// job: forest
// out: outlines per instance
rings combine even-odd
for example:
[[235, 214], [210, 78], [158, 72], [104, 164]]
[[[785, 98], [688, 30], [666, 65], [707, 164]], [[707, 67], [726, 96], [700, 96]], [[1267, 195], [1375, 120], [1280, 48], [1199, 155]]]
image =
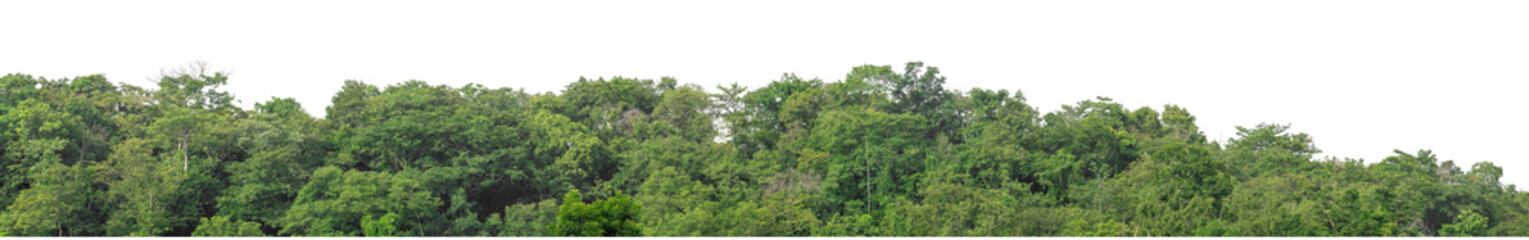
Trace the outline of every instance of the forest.
[[1312, 137], [1279, 123], [1244, 126], [1230, 139], [1207, 139], [1189, 110], [1175, 105], [1131, 109], [1106, 97], [1084, 100], [1044, 113], [1029, 105], [1020, 90], [948, 89], [938, 67], [914, 63], [856, 66], [836, 82], [784, 74], [763, 86], [684, 84], [673, 78], [579, 78], [555, 94], [479, 85], [447, 86], [413, 80], [381, 87], [349, 79], [317, 117], [291, 98], [271, 98], [243, 110], [226, 88], [231, 76], [199, 65], [165, 71], [150, 88], [109, 81], [101, 74], [59, 79], [9, 73], [0, 83], [0, 225], [0, 236], [1529, 236], [1529, 196], [1500, 180], [1504, 169], [1487, 161], [1463, 167], [1425, 150], [1399, 150], [1379, 161], [1322, 156]]

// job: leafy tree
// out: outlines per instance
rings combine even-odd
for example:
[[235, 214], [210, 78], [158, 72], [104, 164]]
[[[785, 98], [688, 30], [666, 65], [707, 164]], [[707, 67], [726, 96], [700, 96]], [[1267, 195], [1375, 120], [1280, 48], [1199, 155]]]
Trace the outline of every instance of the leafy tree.
[[819, 79], [803, 80], [795, 75], [787, 73], [764, 87], [755, 90], [743, 96], [743, 100], [745, 107], [744, 111], [748, 113], [746, 131], [734, 132], [734, 144], [745, 154], [751, 154], [768, 149], [773, 149], [785, 132], [790, 129], [787, 122], [780, 120], [780, 114], [783, 110], [785, 101], [790, 99], [795, 94], [822, 87], [824, 83]]
[[720, 204], [711, 200], [715, 191], [714, 187], [702, 184], [681, 173], [673, 167], [667, 167], [652, 173], [642, 185], [633, 201], [644, 206], [640, 223], [648, 236], [678, 236], [717, 235], [721, 228], [708, 228], [709, 224], [714, 224], [716, 211], [720, 210]]
[[1163, 126], [1169, 135], [1177, 137], [1186, 140], [1191, 143], [1205, 143], [1206, 138], [1195, 124], [1196, 117], [1183, 108], [1173, 105], [1166, 105], [1164, 109], [1161, 119]]
[[76, 145], [70, 144], [72, 139], [76, 139], [81, 130], [81, 125], [77, 116], [56, 109], [51, 105], [35, 99], [28, 99], [10, 109], [0, 120], [4, 124], [9, 126], [8, 131], [3, 131], [8, 140], [0, 159], [4, 169], [0, 169], [4, 173], [6, 196], [10, 196], [20, 189], [22, 184], [27, 182], [28, 170], [39, 164], [64, 163], [69, 154], [77, 151]]
[[319, 163], [319, 149], [312, 149], [322, 140], [310, 135], [315, 133], [305, 131], [311, 129], [301, 125], [310, 120], [304, 115], [287, 115], [291, 117], [302, 116], [302, 119], [282, 119], [276, 114], [259, 113], [238, 122], [233, 132], [237, 139], [235, 144], [249, 155], [244, 161], [228, 163], [225, 169], [230, 175], [226, 178], [229, 185], [217, 199], [218, 215], [230, 217], [236, 220], [256, 221], [260, 223], [275, 224], [291, 205], [311, 170]]
[[375, 86], [367, 84], [363, 82], [354, 80], [347, 80], [342, 87], [340, 92], [336, 93], [330, 106], [326, 108], [326, 118], [344, 126], [355, 127], [362, 127], [367, 126], [370, 119], [378, 116], [369, 116], [367, 109], [371, 98], [381, 94], [379, 89]]
[[1486, 233], [1488, 219], [1472, 211], [1464, 211], [1455, 217], [1455, 223], [1443, 225], [1439, 232], [1441, 236], [1484, 236]]
[[241, 237], [254, 236], [267, 236], [261, 229], [261, 223], [231, 220], [227, 217], [213, 217], [209, 218], [201, 218], [200, 222], [192, 236], [205, 237], [226, 237], [237, 236]]
[[607, 199], [598, 200], [592, 203], [584, 203], [581, 195], [576, 189], [566, 194], [558, 210], [557, 221], [548, 227], [548, 235], [557, 236], [639, 236], [641, 232], [638, 222], [643, 205], [633, 203], [629, 197], [619, 194]]
[[265, 113], [273, 114], [281, 118], [302, 117], [308, 117], [307, 113], [295, 99], [291, 98], [281, 98], [273, 97], [272, 99], [266, 102], [255, 104], [255, 111]]
[[550, 199], [538, 203], [520, 204], [505, 207], [501, 216], [499, 213], [491, 214], [484, 224], [488, 232], [484, 235], [503, 236], [542, 236], [547, 233], [547, 227], [556, 221], [558, 208], [557, 201]]
[[736, 82], [728, 86], [719, 85], [715, 87], [721, 92], [712, 95], [715, 105], [711, 112], [714, 117], [721, 119], [719, 129], [724, 141], [730, 141], [738, 134], [744, 133], [748, 123], [748, 114], [744, 108], [744, 93], [748, 92], [748, 87], [738, 85]]
[[397, 221], [398, 215], [394, 213], [389, 213], [379, 218], [375, 218], [370, 215], [363, 217], [361, 221], [361, 225], [363, 230], [363, 236], [373, 237], [388, 236], [399, 236], [400, 233], [395, 223]]
[[1306, 175], [1281, 175], [1256, 178], [1240, 183], [1224, 203], [1226, 216], [1231, 219], [1235, 219], [1231, 227], [1237, 230], [1232, 235], [1253, 236], [1317, 236], [1328, 235], [1328, 229], [1335, 224], [1307, 216], [1317, 214], [1324, 216], [1331, 213], [1314, 213], [1315, 205], [1327, 202], [1320, 199], [1310, 199], [1306, 197], [1319, 195], [1320, 187]]
[[936, 67], [927, 67], [921, 62], [910, 62], [906, 64], [904, 72], [900, 74], [891, 74], [889, 66], [863, 66], [855, 69], [849, 77], [853, 78], [863, 76], [881, 88], [892, 98], [888, 111], [892, 113], [908, 113], [921, 115], [928, 119], [935, 125], [934, 129], [941, 133], [952, 134], [960, 127], [957, 117], [950, 109], [946, 109], [947, 103], [957, 96], [953, 93], [945, 90], [943, 86], [946, 79]]
[[1091, 224], [1087, 221], [1079, 219], [1067, 223], [1062, 235], [1078, 237], [1110, 237], [1127, 236], [1125, 230], [1128, 229], [1126, 225], [1112, 220], [1108, 220], [1094, 224]]
[[1430, 223], [1430, 215], [1440, 215], [1441, 209], [1440, 199], [1441, 187], [1439, 183], [1437, 157], [1427, 150], [1419, 150], [1415, 155], [1396, 150], [1394, 155], [1386, 158], [1371, 167], [1379, 181], [1388, 185], [1388, 192], [1400, 201], [1393, 209], [1398, 215], [1394, 223], [1410, 233], [1426, 235], [1432, 235], [1442, 221], [1436, 219]]
[[[714, 182], [720, 181], [720, 178], [713, 178], [705, 174], [714, 166], [720, 165], [734, 158], [732, 149], [721, 144], [696, 143], [677, 137], [669, 137], [645, 141], [640, 145], [624, 153], [620, 172], [609, 181], [625, 189], [640, 189], [644, 182], [651, 180], [649, 176], [666, 168], [675, 168], [675, 172], [685, 175], [689, 178], [701, 181]], [[639, 190], [635, 192], [639, 194], [643, 192]]]
[[[846, 204], [837, 206], [817, 206], [819, 215], [828, 215], [841, 212], [829, 209], [871, 211], [883, 203], [891, 201], [892, 197], [916, 191], [914, 187], [919, 180], [916, 174], [923, 169], [924, 152], [931, 147], [923, 134], [928, 125], [920, 115], [890, 114], [868, 111], [846, 112], [835, 111], [826, 113], [817, 119], [817, 123], [805, 142], [816, 150], [830, 155], [823, 189], [834, 201]], [[896, 128], [882, 128], [877, 126], [900, 126]]]
[[970, 177], [971, 182], [965, 185], [989, 188], [997, 187], [1007, 183], [1015, 183], [1028, 177], [1025, 167], [1029, 154], [1022, 145], [1026, 134], [1037, 126], [1036, 110], [1026, 104], [1023, 95], [1015, 91], [1012, 97], [1007, 90], [991, 91], [980, 89], [972, 89], [965, 105], [972, 109], [968, 118], [969, 126], [962, 129], [959, 137], [963, 139], [964, 144], [958, 144], [955, 158], [959, 163], [956, 170]]
[[1008, 205], [1003, 196], [994, 192], [948, 183], [936, 183], [921, 190], [922, 200], [916, 203], [909, 201], [899, 202], [896, 208], [888, 209], [887, 215], [896, 217], [883, 222], [882, 228], [897, 232], [892, 235], [921, 236], [1011, 236], [1017, 233], [1007, 231], [1014, 228], [1014, 206]]
[[200, 133], [216, 121], [216, 116], [204, 111], [187, 108], [172, 108], [166, 113], [166, 117], [156, 119], [151, 127], [158, 138], [167, 139], [179, 152], [179, 156], [182, 161], [182, 170], [189, 170], [190, 165], [191, 151], [199, 141], [194, 138], [207, 136]]
[[25, 100], [38, 97], [42, 90], [36, 87], [47, 79], [39, 79], [31, 75], [19, 74], [7, 74], [0, 78], [0, 102], [0, 106], [17, 106], [17, 104]]
[[173, 168], [173, 161], [154, 156], [150, 141], [141, 139], [128, 139], [113, 147], [113, 155], [108, 159], [109, 167], [103, 174], [109, 187], [107, 194], [111, 203], [116, 205], [116, 210], [106, 222], [106, 231], [108, 235], [154, 236], [170, 231], [173, 226], [171, 215], [172, 204], [188, 174], [183, 170]]
[[99, 228], [103, 219], [98, 218], [96, 212], [102, 210], [99, 201], [100, 190], [93, 185], [98, 169], [82, 165], [68, 166], [55, 163], [45, 167], [33, 175], [31, 188], [22, 191], [16, 201], [0, 214], [0, 232], [8, 232], [23, 236], [68, 236], [97, 235], [101, 234]]
[[445, 230], [425, 224], [438, 218], [435, 212], [442, 204], [440, 199], [424, 189], [424, 184], [417, 180], [420, 173], [412, 171], [393, 173], [362, 171], [343, 171], [336, 167], [321, 167], [313, 173], [308, 184], [301, 189], [293, 205], [282, 219], [282, 234], [322, 236], [352, 236], [364, 234], [361, 221], [364, 217], [397, 213], [395, 225], [401, 234], [415, 235], [438, 234]]
[[1030, 146], [1026, 147], [1035, 151], [1034, 161], [1025, 165], [1022, 171], [1029, 172], [1036, 185], [1042, 188], [1054, 198], [1064, 199], [1071, 194], [1070, 189], [1091, 179], [1106, 178], [1124, 170], [1139, 157], [1142, 147], [1133, 133], [1126, 131], [1126, 119], [1130, 112], [1108, 98], [1101, 97], [1096, 100], [1081, 101], [1075, 106], [1064, 106], [1062, 111], [1045, 114], [1044, 125], [1031, 134], [1026, 136]]
[[598, 137], [588, 133], [586, 128], [561, 115], [554, 114], [548, 111], [538, 111], [525, 115], [521, 127], [524, 131], [520, 137], [530, 146], [529, 159], [534, 162], [529, 166], [542, 167], [538, 169], [527, 169], [531, 172], [525, 180], [533, 183], [520, 187], [533, 187], [522, 192], [529, 192], [530, 199], [544, 199], [551, 198], [553, 193], [583, 187], [593, 186], [597, 179], [609, 179], [618, 169], [617, 163], [613, 161], [609, 151]]
[[681, 137], [691, 141], [702, 142], [710, 142], [715, 134], [712, 117], [705, 112], [713, 106], [712, 99], [698, 86], [686, 86], [663, 92], [663, 99], [655, 109], [653, 113], [654, 117], [660, 121], [664, 121], [675, 127]]
[[1205, 227], [1213, 227], [1221, 223], [1216, 221], [1222, 214], [1220, 202], [1233, 192], [1234, 182], [1230, 175], [1225, 172], [1225, 164], [1211, 157], [1209, 150], [1197, 145], [1187, 146], [1176, 143], [1172, 143], [1151, 154], [1149, 161], [1133, 164], [1132, 169], [1119, 178], [1127, 186], [1122, 188], [1135, 195], [1134, 216], [1138, 219], [1137, 223], [1150, 230], [1156, 236], [1184, 236], [1197, 235], [1216, 231]]
[[229, 75], [221, 71], [210, 72], [207, 62], [197, 62], [178, 68], [165, 70], [157, 82], [160, 89], [154, 93], [155, 100], [165, 106], [184, 108], [206, 109], [218, 111], [229, 111], [234, 109], [232, 104], [234, 97], [224, 91], [219, 91], [219, 87], [227, 84]]
[[1290, 125], [1260, 124], [1253, 128], [1237, 127], [1239, 138], [1231, 139], [1227, 144], [1229, 159], [1228, 163], [1238, 167], [1236, 171], [1241, 172], [1240, 176], [1252, 177], [1294, 171], [1298, 171], [1316, 154], [1322, 152], [1314, 146], [1310, 136], [1304, 133], [1287, 133]]
[[615, 128], [629, 110], [647, 114], [653, 113], [657, 106], [663, 100], [662, 90], [654, 84], [653, 80], [642, 80], [630, 78], [614, 77], [609, 80], [602, 78], [590, 80], [581, 77], [578, 81], [568, 85], [560, 98], [565, 100], [570, 109], [557, 113], [567, 117], [574, 122], [580, 123], [597, 133], [603, 140], [615, 136]]
[[865, 214], [851, 216], [841, 215], [835, 215], [820, 228], [812, 233], [816, 236], [873, 236], [879, 234], [879, 229], [872, 223], [873, 219], [870, 215]]

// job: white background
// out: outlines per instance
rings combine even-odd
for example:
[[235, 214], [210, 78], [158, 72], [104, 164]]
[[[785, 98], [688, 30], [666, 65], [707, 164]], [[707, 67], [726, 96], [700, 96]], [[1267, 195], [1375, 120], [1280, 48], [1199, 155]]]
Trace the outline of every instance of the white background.
[[346, 78], [383, 86], [413, 78], [457, 87], [473, 81], [491, 87], [515, 87], [537, 92], [556, 91], [581, 76], [673, 77], [708, 87], [733, 82], [759, 87], [787, 72], [838, 82], [852, 67], [863, 64], [894, 65], [917, 60], [940, 68], [949, 79], [947, 88], [1019, 89], [1042, 111], [1103, 95], [1132, 107], [1177, 104], [1191, 111], [1208, 137], [1222, 142], [1235, 136], [1234, 126], [1252, 126], [1262, 122], [1293, 124], [1294, 131], [1310, 133], [1326, 156], [1362, 158], [1373, 164], [1395, 150], [1431, 149], [1444, 160], [1456, 160], [1466, 171], [1476, 161], [1491, 161], [1505, 168], [1505, 182], [1527, 184], [1526, 142], [1524, 82], [1529, 74], [1529, 1], [1004, 1], [1000, 2], [810, 1], [599, 1], [513, 2], [107, 1], [4, 1], [0, 3], [0, 72], [29, 74], [54, 78], [100, 73], [113, 80], [152, 88], [147, 78], [166, 68], [201, 60], [234, 73], [229, 88], [247, 107], [275, 96], [295, 98], [319, 118]]

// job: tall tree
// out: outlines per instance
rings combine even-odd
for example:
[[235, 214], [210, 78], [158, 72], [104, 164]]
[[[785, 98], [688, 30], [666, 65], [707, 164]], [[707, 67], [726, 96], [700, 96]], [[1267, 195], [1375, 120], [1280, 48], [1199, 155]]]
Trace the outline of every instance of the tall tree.
[[150, 141], [141, 139], [128, 139], [113, 147], [113, 154], [108, 160], [110, 166], [103, 174], [109, 187], [108, 195], [116, 210], [106, 222], [106, 230], [109, 235], [153, 236], [168, 232], [173, 226], [171, 218], [171, 203], [179, 193], [181, 184], [187, 177], [186, 171], [173, 168], [173, 161], [155, 156]]
[[219, 88], [227, 84], [229, 75], [223, 71], [215, 71], [209, 68], [209, 64], [203, 61], [199, 61], [181, 67], [163, 70], [156, 84], [161, 88], [154, 92], [155, 99], [160, 105], [172, 107], [205, 109], [224, 112], [236, 109], [232, 104], [234, 97], [225, 91], [220, 91]]

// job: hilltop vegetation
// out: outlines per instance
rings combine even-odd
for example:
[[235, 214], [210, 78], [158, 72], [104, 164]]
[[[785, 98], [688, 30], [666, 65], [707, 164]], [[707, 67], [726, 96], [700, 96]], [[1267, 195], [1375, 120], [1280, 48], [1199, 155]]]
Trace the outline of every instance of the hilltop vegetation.
[[1233, 139], [1206, 139], [1189, 110], [1172, 105], [1131, 109], [1104, 97], [1081, 101], [1046, 114], [1035, 110], [1018, 90], [947, 89], [939, 69], [916, 62], [901, 67], [865, 65], [832, 82], [787, 75], [754, 89], [735, 84], [710, 88], [676, 81], [626, 78], [578, 79], [559, 93], [537, 93], [472, 84], [456, 87], [410, 81], [383, 87], [347, 80], [321, 116], [312, 116], [292, 98], [273, 98], [243, 110], [223, 88], [231, 77], [199, 67], [169, 72], [151, 88], [112, 83], [100, 75], [54, 79], [12, 73], [0, 79], [0, 184], [0, 236], [540, 236], [544, 235], [645, 236], [1529, 236], [1529, 195], [1499, 182], [1504, 170], [1488, 162], [1460, 167], [1425, 150], [1400, 151], [1377, 162], [1315, 157], [1320, 151], [1310, 136], [1273, 123], [1241, 127]]

